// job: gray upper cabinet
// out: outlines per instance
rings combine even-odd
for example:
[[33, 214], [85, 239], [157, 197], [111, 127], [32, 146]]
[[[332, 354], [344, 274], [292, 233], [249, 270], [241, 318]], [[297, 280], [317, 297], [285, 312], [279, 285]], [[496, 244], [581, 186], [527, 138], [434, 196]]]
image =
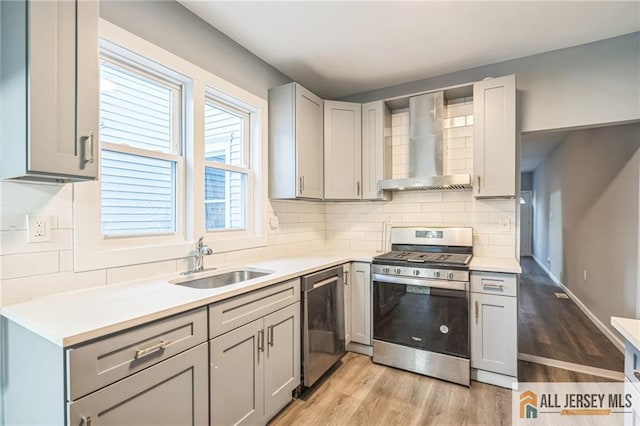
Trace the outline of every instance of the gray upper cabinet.
[[1, 37], [2, 49], [1, 74], [2, 96], [0, 101], [3, 113], [0, 124], [1, 144], [1, 178], [62, 181], [93, 179], [97, 177], [96, 153], [98, 142], [99, 87], [98, 32], [99, 5], [97, 1], [21, 1], [1, 2]]
[[362, 158], [361, 117], [361, 104], [335, 101], [324, 101], [324, 199], [345, 200], [362, 199]]
[[391, 191], [379, 191], [377, 185], [380, 180], [392, 179], [392, 155], [391, 132], [391, 112], [383, 100], [362, 104], [362, 198], [366, 200], [389, 200], [391, 196]]
[[269, 91], [269, 196], [273, 199], [293, 199], [297, 198], [322, 199], [324, 190], [323, 139], [323, 100], [297, 83], [289, 83]]
[[473, 140], [474, 148], [474, 177], [473, 190], [474, 196], [478, 198], [483, 197], [488, 198], [515, 197], [516, 191], [516, 81], [515, 74], [503, 77], [490, 79], [474, 83], [473, 89], [474, 127], [474, 136]]

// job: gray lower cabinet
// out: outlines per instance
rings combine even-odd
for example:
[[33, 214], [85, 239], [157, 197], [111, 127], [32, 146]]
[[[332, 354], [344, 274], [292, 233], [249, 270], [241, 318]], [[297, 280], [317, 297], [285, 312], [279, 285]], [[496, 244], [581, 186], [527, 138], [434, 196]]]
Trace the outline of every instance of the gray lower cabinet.
[[208, 425], [207, 345], [203, 343], [196, 347], [168, 359], [69, 404], [69, 425], [99, 425], [103, 426], [144, 425]]
[[[481, 381], [497, 379], [494, 374], [517, 378], [517, 278], [515, 274], [508, 274], [481, 272], [471, 272], [471, 313], [470, 317], [471, 365], [472, 369], [480, 370], [476, 378]], [[491, 382], [492, 384], [505, 385], [511, 381], [501, 382]]]
[[264, 424], [292, 400], [292, 392], [300, 383], [300, 304], [297, 302], [217, 337], [210, 341], [210, 417], [212, 425], [247, 425]]
[[371, 264], [363, 262], [354, 262], [351, 266], [351, 278], [350, 282], [351, 292], [351, 341], [357, 343], [368, 346], [372, 345], [371, 328]]

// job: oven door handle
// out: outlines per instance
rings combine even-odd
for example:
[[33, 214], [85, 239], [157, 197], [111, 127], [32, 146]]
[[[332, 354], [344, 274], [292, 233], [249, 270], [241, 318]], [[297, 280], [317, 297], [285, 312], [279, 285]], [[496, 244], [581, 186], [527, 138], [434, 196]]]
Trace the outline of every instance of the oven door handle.
[[374, 281], [392, 284], [409, 285], [427, 287], [431, 287], [445, 289], [466, 291], [469, 287], [467, 282], [422, 279], [404, 277], [392, 276], [381, 274], [377, 274], [373, 273], [373, 281]]

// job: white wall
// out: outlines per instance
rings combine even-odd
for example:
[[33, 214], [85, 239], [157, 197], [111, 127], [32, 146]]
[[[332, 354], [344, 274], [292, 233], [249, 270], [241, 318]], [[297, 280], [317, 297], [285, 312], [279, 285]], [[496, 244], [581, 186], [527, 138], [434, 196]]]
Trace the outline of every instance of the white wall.
[[100, 0], [100, 13], [101, 17], [126, 30], [189, 61], [194, 64], [264, 99], [267, 98], [268, 89], [291, 81], [292, 80], [201, 19], [176, 1], [164, 0], [137, 1], [133, 0]]
[[[638, 280], [638, 224], [639, 214], [640, 124], [630, 124], [570, 132], [534, 172], [534, 256], [549, 268], [552, 274], [572, 291], [602, 323], [608, 326], [611, 316], [637, 317], [640, 313], [636, 308]], [[584, 270], [588, 276], [584, 280]]]
[[372, 91], [343, 98], [355, 102], [365, 102], [477, 81], [486, 77], [513, 74], [517, 75], [518, 103], [522, 133], [527, 132], [621, 122], [640, 119], [640, 32], [624, 36], [471, 69]]

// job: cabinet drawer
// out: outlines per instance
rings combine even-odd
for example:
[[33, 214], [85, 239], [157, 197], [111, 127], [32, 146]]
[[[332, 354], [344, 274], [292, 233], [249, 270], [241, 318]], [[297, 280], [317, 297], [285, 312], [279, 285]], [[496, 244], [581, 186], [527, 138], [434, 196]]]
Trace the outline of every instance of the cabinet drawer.
[[300, 283], [299, 279], [293, 279], [288, 281], [235, 297], [229, 300], [215, 304], [209, 306], [209, 338], [213, 338], [266, 315], [274, 311], [299, 301], [300, 299]]
[[471, 273], [471, 292], [492, 294], [508, 296], [517, 296], [517, 278], [516, 274], [493, 273], [483, 272], [474, 272]]
[[68, 377], [67, 400], [74, 400], [192, 347], [207, 341], [207, 316], [206, 307], [198, 309], [147, 324], [83, 345], [67, 350], [67, 365]]

